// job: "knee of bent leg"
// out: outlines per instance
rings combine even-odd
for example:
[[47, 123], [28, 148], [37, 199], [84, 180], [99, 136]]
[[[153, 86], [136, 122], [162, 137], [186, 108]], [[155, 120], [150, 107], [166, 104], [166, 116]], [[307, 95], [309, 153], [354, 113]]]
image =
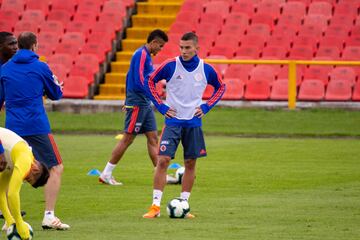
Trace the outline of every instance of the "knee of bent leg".
[[57, 165], [52, 168], [51, 167], [51, 172], [54, 174], [61, 176], [64, 170], [64, 168], [63, 164], [58, 164], [60, 165]]

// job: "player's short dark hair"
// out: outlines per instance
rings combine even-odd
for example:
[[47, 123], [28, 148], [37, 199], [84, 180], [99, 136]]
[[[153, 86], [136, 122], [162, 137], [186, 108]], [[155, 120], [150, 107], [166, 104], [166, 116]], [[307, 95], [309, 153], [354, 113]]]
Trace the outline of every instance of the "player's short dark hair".
[[184, 34], [181, 38], [181, 40], [186, 41], [190, 40], [195, 41], [193, 42], [197, 44], [198, 42], [198, 36], [193, 32], [188, 32]]
[[9, 32], [5, 32], [4, 31], [0, 32], [0, 44], [4, 44], [7, 38], [11, 36], [13, 36], [13, 34]]
[[18, 43], [19, 49], [31, 49], [33, 45], [37, 43], [37, 38], [35, 34], [31, 32], [23, 32], [19, 35], [18, 39]]
[[147, 43], [149, 43], [154, 40], [154, 39], [159, 38], [166, 42], [168, 42], [168, 38], [167, 34], [163, 31], [159, 29], [156, 29], [154, 30], [149, 34], [147, 39]]
[[42, 168], [42, 172], [40, 176], [37, 180], [32, 186], [35, 188], [37, 188], [45, 185], [47, 183], [50, 173], [49, 175], [49, 171], [48, 169], [43, 163], [39, 162], [40, 164], [40, 168]]

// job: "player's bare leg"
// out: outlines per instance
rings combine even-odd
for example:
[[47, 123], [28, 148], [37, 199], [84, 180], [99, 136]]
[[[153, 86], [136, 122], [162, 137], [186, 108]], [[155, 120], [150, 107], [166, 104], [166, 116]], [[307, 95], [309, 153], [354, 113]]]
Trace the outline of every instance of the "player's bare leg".
[[145, 134], [147, 138], [147, 143], [148, 153], [150, 158], [152, 162], [154, 167], [156, 167], [158, 159], [158, 140], [157, 131], [152, 131], [150, 132], [146, 132]]
[[50, 175], [47, 184], [46, 184], [44, 189], [45, 199], [45, 214], [42, 225], [43, 229], [49, 229], [66, 230], [70, 228], [70, 226], [61, 222], [55, 215], [54, 212], [57, 199], [61, 184], [61, 178], [63, 171], [63, 166], [64, 165], [60, 164], [56, 166], [55, 166], [50, 169]]
[[117, 144], [113, 150], [112, 153], [110, 160], [105, 167], [98, 180], [102, 183], [110, 185], [122, 185], [122, 183], [121, 182], [117, 182], [113, 176], [112, 177], [112, 172], [115, 167], [119, 161], [120, 161], [128, 147], [132, 144], [135, 138], [135, 136], [131, 134], [127, 133], [124, 133], [122, 138]]
[[[185, 171], [182, 180], [182, 187], [181, 198], [186, 199], [184, 200], [188, 201], [194, 183], [195, 177], [195, 173], [196, 159], [186, 159], [184, 162], [185, 167]], [[189, 213], [186, 216], [186, 218], [194, 218], [195, 216], [193, 214]]]

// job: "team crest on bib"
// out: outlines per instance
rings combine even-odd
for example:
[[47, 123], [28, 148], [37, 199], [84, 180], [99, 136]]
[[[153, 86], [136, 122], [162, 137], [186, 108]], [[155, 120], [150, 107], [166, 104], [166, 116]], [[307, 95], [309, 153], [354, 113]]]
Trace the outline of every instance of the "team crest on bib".
[[135, 127], [135, 132], [139, 132], [140, 131], [140, 127]]
[[195, 80], [198, 81], [202, 81], [203, 79], [203, 75], [200, 73], [196, 73], [194, 76]]
[[165, 145], [161, 145], [160, 148], [161, 153], [162, 152], [166, 151], [166, 146]]

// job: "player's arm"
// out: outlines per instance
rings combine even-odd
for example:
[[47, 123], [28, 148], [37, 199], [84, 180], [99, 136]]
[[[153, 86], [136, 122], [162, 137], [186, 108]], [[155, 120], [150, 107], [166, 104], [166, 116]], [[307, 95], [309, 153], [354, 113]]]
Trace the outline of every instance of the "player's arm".
[[3, 86], [2, 80], [0, 78], [0, 112], [2, 108], [5, 100], [5, 96]]
[[2, 172], [6, 167], [6, 163], [4, 155], [4, 150], [1, 140], [0, 141], [0, 172]]
[[204, 64], [204, 68], [206, 77], [207, 79], [207, 83], [214, 87], [214, 91], [212, 95], [208, 100], [207, 102], [198, 107], [194, 116], [201, 117], [211, 110], [217, 103], [220, 100], [224, 93], [226, 88], [224, 83], [222, 83], [221, 77], [217, 72], [212, 66], [208, 64]]
[[145, 83], [145, 87], [146, 93], [149, 98], [153, 103], [160, 113], [168, 117], [174, 117], [175, 115], [175, 110], [164, 104], [156, 90], [155, 84], [161, 80], [166, 79], [167, 83], [170, 80], [175, 70], [174, 64], [174, 60], [172, 59], [165, 62], [156, 70], [151, 74], [146, 77]]
[[143, 48], [140, 55], [140, 60], [135, 62], [135, 69], [137, 69], [138, 78], [136, 78], [136, 84], [143, 89], [144, 87], [146, 75], [145, 74], [145, 69], [148, 69], [148, 67], [150, 71], [149, 71], [150, 73], [154, 71], [154, 70], [151, 63], [151, 59], [148, 55], [145, 49]]
[[47, 64], [43, 63], [39, 63], [42, 64], [42, 74], [45, 92], [46, 96], [52, 100], [58, 100], [62, 97], [63, 91], [62, 92], [63, 86], [63, 82], [60, 82], [57, 78], [51, 71]]

